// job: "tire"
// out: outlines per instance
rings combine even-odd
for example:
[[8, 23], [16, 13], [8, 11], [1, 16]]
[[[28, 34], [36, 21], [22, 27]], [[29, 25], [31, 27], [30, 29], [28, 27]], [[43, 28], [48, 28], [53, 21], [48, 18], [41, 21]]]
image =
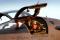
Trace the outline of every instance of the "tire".
[[35, 19], [41, 23], [45, 25], [44, 26], [46, 29], [45, 30], [48, 35], [48, 26], [45, 20], [41, 17], [36, 17]]
[[45, 20], [41, 17], [36, 17], [36, 21], [37, 19], [40, 23], [44, 24], [44, 26], [46, 29], [45, 30], [48, 35], [48, 26]]
[[[42, 26], [45, 26], [43, 27], [47, 29], [43, 30], [48, 34], [48, 27], [46, 22], [43, 18], [39, 17], [37, 17], [31, 20], [35, 20], [42, 24], [45, 24]], [[40, 33], [42, 30], [44, 29], [40, 29]]]

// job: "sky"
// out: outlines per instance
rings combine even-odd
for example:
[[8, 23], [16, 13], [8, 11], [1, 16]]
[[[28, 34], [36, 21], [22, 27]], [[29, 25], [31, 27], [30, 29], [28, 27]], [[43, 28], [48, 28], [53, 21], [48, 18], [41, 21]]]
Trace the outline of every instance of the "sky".
[[[0, 0], [0, 12], [3, 12], [11, 10], [18, 10], [23, 7], [26, 6], [37, 4], [38, 1], [40, 2], [38, 3], [47, 3], [47, 6], [43, 8], [42, 7], [39, 15], [39, 16], [46, 17], [46, 16], [52, 18], [60, 19], [60, 7], [59, 9], [60, 5], [60, 0], [4, 0]], [[6, 19], [5, 17], [4, 19]], [[12, 15], [13, 17], [13, 14]]]

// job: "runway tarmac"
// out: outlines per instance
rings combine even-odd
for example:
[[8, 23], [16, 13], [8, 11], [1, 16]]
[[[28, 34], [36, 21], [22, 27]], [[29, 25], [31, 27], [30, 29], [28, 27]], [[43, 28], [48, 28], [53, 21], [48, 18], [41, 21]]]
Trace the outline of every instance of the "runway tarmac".
[[22, 33], [15, 33], [11, 34], [13, 33], [9, 34], [0, 34], [0, 40], [60, 40], [60, 30], [56, 30], [55, 27], [55, 25], [48, 25], [48, 32], [49, 30], [48, 34], [47, 34], [43, 32], [35, 33], [32, 35], [28, 32]]

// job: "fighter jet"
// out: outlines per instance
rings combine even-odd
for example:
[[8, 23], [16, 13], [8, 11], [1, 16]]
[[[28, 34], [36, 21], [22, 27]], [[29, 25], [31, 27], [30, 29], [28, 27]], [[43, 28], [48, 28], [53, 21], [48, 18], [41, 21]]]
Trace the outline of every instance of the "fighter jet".
[[[40, 10], [42, 7], [46, 7], [47, 5], [47, 3], [43, 3], [34, 5], [24, 7], [20, 8], [22, 9], [16, 10], [5, 12], [1, 12], [0, 15], [1, 15], [0, 18], [3, 16], [5, 16], [9, 18], [10, 20], [10, 21], [0, 24], [0, 25], [8, 23], [12, 21], [13, 19], [15, 24], [16, 22], [16, 25], [15, 30], [19, 30], [20, 29], [19, 24], [19, 22], [23, 24], [25, 25], [23, 26], [27, 26], [28, 30], [29, 28], [30, 33], [36, 32], [40, 32], [44, 30], [45, 30], [46, 33], [48, 33], [48, 27], [46, 22], [42, 17], [36, 16], [38, 15]], [[17, 12], [14, 18], [13, 18], [7, 14], [12, 13], [13, 12]], [[32, 15], [28, 13], [29, 11], [29, 9], [35, 9], [34, 12], [34, 14]], [[6, 25], [2, 28], [4, 29]], [[27, 12], [23, 11], [26, 10], [27, 10]], [[19, 17], [20, 14], [22, 17]], [[28, 16], [25, 16], [26, 15]], [[14, 31], [13, 30], [13, 32], [14, 32]]]

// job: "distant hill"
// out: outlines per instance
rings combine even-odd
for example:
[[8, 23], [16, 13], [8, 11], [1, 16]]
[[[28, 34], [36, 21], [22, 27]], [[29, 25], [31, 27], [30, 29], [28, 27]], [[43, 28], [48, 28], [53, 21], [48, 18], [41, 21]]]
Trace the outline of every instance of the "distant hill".
[[60, 20], [59, 19], [49, 18], [43, 17], [46, 21], [48, 25], [50, 23], [56, 25], [60, 25]]

